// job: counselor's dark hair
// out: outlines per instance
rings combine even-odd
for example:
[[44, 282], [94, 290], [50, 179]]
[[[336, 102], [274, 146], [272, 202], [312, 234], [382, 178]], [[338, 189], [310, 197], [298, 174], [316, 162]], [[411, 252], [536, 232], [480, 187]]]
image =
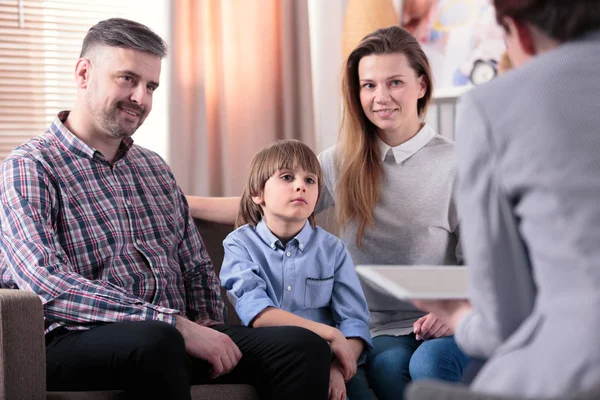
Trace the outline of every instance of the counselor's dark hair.
[[596, 0], [493, 0], [496, 11], [496, 16], [499, 23], [504, 26], [504, 17], [510, 17], [524, 23], [529, 23], [536, 27], [550, 37], [561, 42], [565, 42], [576, 38], [589, 31], [600, 29], [600, 1]]

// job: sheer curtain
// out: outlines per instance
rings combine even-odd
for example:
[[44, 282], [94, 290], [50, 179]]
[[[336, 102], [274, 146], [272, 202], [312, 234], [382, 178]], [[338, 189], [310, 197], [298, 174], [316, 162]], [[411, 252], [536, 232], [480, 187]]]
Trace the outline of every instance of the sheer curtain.
[[172, 25], [170, 111], [170, 131], [171, 135], [169, 161], [180, 185], [186, 194], [216, 196], [240, 195], [249, 162], [256, 152], [277, 139], [294, 138], [301, 140], [314, 148], [315, 142], [312, 100], [307, 0], [214, 0], [208, 1], [174, 0], [172, 12]]

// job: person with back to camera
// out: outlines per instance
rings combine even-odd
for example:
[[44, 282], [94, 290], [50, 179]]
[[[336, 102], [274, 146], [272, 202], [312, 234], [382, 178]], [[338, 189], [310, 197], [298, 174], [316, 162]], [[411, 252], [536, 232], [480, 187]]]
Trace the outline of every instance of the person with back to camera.
[[[364, 353], [371, 345], [368, 308], [350, 256], [341, 240], [315, 225], [313, 212], [322, 186], [322, 173], [317, 157], [308, 146], [296, 140], [284, 140], [275, 143], [259, 152], [252, 161], [241, 203], [236, 229], [224, 241], [225, 255], [220, 275], [222, 283], [233, 303], [240, 318], [245, 325], [256, 327], [291, 325], [309, 329], [330, 343], [334, 358], [331, 364], [329, 398], [335, 400], [356, 399], [369, 398], [369, 389], [363, 372]], [[357, 376], [357, 360], [360, 364]]]
[[[417, 40], [404, 29], [395, 26], [376, 31], [366, 36], [349, 55], [342, 71], [344, 111], [338, 144], [319, 155], [324, 177], [324, 187], [316, 208], [317, 213], [333, 207], [338, 234], [346, 245], [355, 265], [361, 264], [448, 265], [462, 263], [459, 242], [459, 221], [454, 195], [456, 161], [453, 142], [435, 133], [429, 125], [423, 122], [433, 89], [429, 62]], [[410, 380], [431, 379], [459, 381], [470, 359], [457, 347], [452, 335], [453, 330], [433, 314], [426, 314], [363, 281], [363, 286], [370, 312], [373, 348], [368, 356], [366, 366], [369, 383], [379, 399], [401, 399], [406, 385]], [[230, 222], [238, 206], [235, 198], [214, 198], [188, 197], [192, 213], [199, 218]]]
[[32, 291], [41, 298], [45, 323], [47, 390], [52, 391], [124, 390], [127, 399], [191, 399], [191, 384], [210, 383], [244, 383], [253, 385], [263, 399], [325, 399], [328, 393], [329, 347], [326, 341], [308, 330], [297, 327], [250, 328], [223, 324], [224, 310], [219, 284], [206, 249], [189, 213], [188, 205], [167, 164], [155, 153], [134, 144], [131, 137], [151, 112], [153, 96], [159, 85], [162, 59], [166, 53], [166, 43], [147, 27], [133, 21], [115, 18], [99, 22], [87, 32], [75, 70], [77, 96], [74, 110], [60, 112], [48, 130], [15, 149], [3, 163], [1, 184], [0, 287]]
[[600, 106], [598, 68], [600, 61], [600, 2], [593, 0], [495, 0], [496, 17], [505, 30], [508, 53], [514, 68], [486, 85], [473, 89], [462, 97], [457, 120], [457, 141], [459, 172], [459, 205], [462, 211], [465, 249], [470, 273], [470, 303], [465, 301], [418, 302], [419, 306], [435, 312], [455, 329], [458, 343], [471, 356], [488, 359], [471, 384], [473, 391], [531, 398], [555, 396], [561, 398], [600, 384], [600, 348], [598, 344], [600, 295]]

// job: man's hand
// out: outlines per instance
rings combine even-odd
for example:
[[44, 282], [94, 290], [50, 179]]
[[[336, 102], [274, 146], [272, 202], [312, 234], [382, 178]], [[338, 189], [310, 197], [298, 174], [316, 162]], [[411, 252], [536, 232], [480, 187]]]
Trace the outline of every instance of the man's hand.
[[342, 368], [338, 362], [334, 360], [331, 365], [330, 369], [329, 392], [329, 400], [346, 400], [346, 389], [345, 380], [343, 375]]
[[357, 364], [353, 350], [348, 341], [340, 331], [336, 330], [337, 331], [330, 343], [331, 348], [342, 370], [344, 381], [351, 379], [356, 374]]
[[208, 361], [213, 366], [211, 378], [215, 378], [231, 371], [238, 363], [242, 357], [242, 353], [230, 337], [211, 328], [201, 326], [180, 316], [176, 316], [176, 327], [180, 332], [184, 339], [187, 353], [192, 356], [198, 358]]
[[415, 334], [417, 340], [436, 338], [452, 335], [454, 331], [451, 327], [444, 323], [441, 319], [437, 318], [434, 314], [430, 313], [418, 319], [413, 325], [413, 330]]
[[414, 300], [413, 303], [416, 307], [424, 311], [435, 314], [446, 325], [454, 332], [456, 329], [460, 321], [468, 312], [472, 310], [472, 306], [468, 300]]

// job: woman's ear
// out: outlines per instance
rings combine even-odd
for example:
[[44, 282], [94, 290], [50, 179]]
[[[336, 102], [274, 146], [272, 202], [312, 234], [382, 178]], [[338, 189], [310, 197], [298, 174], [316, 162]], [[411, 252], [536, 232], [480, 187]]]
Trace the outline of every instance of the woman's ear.
[[420, 88], [419, 95], [419, 99], [423, 98], [424, 97], [426, 92], [427, 92], [427, 83], [424, 77], [424, 75], [422, 75], [418, 78], [419, 82], [418, 81]]

